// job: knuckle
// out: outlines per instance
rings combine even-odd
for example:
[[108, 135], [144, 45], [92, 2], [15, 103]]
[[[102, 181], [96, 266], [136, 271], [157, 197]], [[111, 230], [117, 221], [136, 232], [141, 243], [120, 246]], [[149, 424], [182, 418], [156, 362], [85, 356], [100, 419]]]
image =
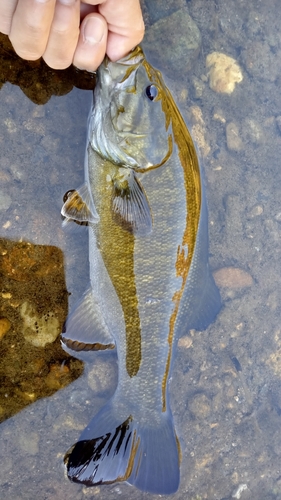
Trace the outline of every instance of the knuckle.
[[52, 27], [52, 36], [54, 36], [60, 38], [65, 38], [65, 39], [69, 37], [71, 33], [68, 25], [65, 25], [61, 23], [60, 24], [54, 25]]

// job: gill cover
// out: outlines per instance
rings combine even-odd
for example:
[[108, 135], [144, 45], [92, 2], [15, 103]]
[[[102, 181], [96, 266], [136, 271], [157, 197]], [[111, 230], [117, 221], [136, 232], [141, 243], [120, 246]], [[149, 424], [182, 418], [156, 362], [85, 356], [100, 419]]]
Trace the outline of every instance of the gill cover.
[[144, 170], [157, 167], [165, 163], [172, 153], [171, 122], [166, 119], [167, 115], [166, 110], [167, 106], [166, 94], [163, 90], [165, 85], [159, 73], [148, 64], [140, 48], [139, 47], [126, 57], [115, 63], [105, 60], [98, 70], [98, 81], [94, 96], [95, 102], [91, 122], [91, 145], [102, 157], [109, 160], [118, 165], [132, 168], [138, 170]]

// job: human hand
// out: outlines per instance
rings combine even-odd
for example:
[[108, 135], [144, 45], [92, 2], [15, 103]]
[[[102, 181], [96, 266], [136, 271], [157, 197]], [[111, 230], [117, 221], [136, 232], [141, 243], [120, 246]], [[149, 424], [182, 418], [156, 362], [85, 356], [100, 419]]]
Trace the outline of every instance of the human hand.
[[42, 57], [49, 66], [56, 69], [64, 69], [72, 63], [78, 68], [93, 71], [100, 65], [106, 53], [110, 59], [114, 61], [124, 56], [142, 40], [144, 33], [144, 25], [139, 0], [80, 0], [39, 0], [0, 0], [0, 32], [8, 35], [17, 54], [25, 60], [35, 60]]

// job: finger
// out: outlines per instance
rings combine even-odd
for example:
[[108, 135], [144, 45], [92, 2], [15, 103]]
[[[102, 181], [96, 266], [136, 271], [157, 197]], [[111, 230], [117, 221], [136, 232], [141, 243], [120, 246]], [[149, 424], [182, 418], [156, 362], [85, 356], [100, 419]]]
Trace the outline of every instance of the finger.
[[99, 11], [105, 18], [108, 24], [108, 29], [109, 31], [107, 45], [107, 54], [111, 60], [115, 61], [122, 57], [124, 57], [128, 52], [142, 41], [144, 34], [144, 23], [139, 0], [107, 0], [99, 6]]
[[78, 68], [89, 71], [95, 71], [104, 58], [106, 50], [107, 40], [107, 24], [103, 16], [97, 13], [92, 13], [85, 17], [80, 26], [80, 34], [73, 60], [73, 64]]
[[12, 21], [9, 37], [14, 48], [18, 55], [24, 59], [31, 60], [35, 60], [42, 56], [45, 50], [54, 13], [56, 0], [18, 0], [18, 2]]
[[9, 35], [11, 27], [13, 15], [16, 8], [17, 2], [19, 0], [3, 0], [1, 1], [0, 2], [0, 32]]
[[43, 58], [48, 65], [55, 69], [64, 69], [71, 65], [79, 36], [80, 12], [80, 0], [74, 0], [74, 2], [68, 4], [60, 2], [57, 2], [47, 44], [46, 49], [43, 55]]

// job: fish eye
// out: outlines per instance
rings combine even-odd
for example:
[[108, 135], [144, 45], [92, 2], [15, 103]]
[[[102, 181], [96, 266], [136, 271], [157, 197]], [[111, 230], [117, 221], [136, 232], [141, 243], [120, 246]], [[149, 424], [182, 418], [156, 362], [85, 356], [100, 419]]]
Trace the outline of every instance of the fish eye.
[[153, 101], [157, 98], [158, 94], [158, 90], [156, 86], [152, 84], [148, 86], [147, 86], [145, 90], [146, 96], [152, 101]]

